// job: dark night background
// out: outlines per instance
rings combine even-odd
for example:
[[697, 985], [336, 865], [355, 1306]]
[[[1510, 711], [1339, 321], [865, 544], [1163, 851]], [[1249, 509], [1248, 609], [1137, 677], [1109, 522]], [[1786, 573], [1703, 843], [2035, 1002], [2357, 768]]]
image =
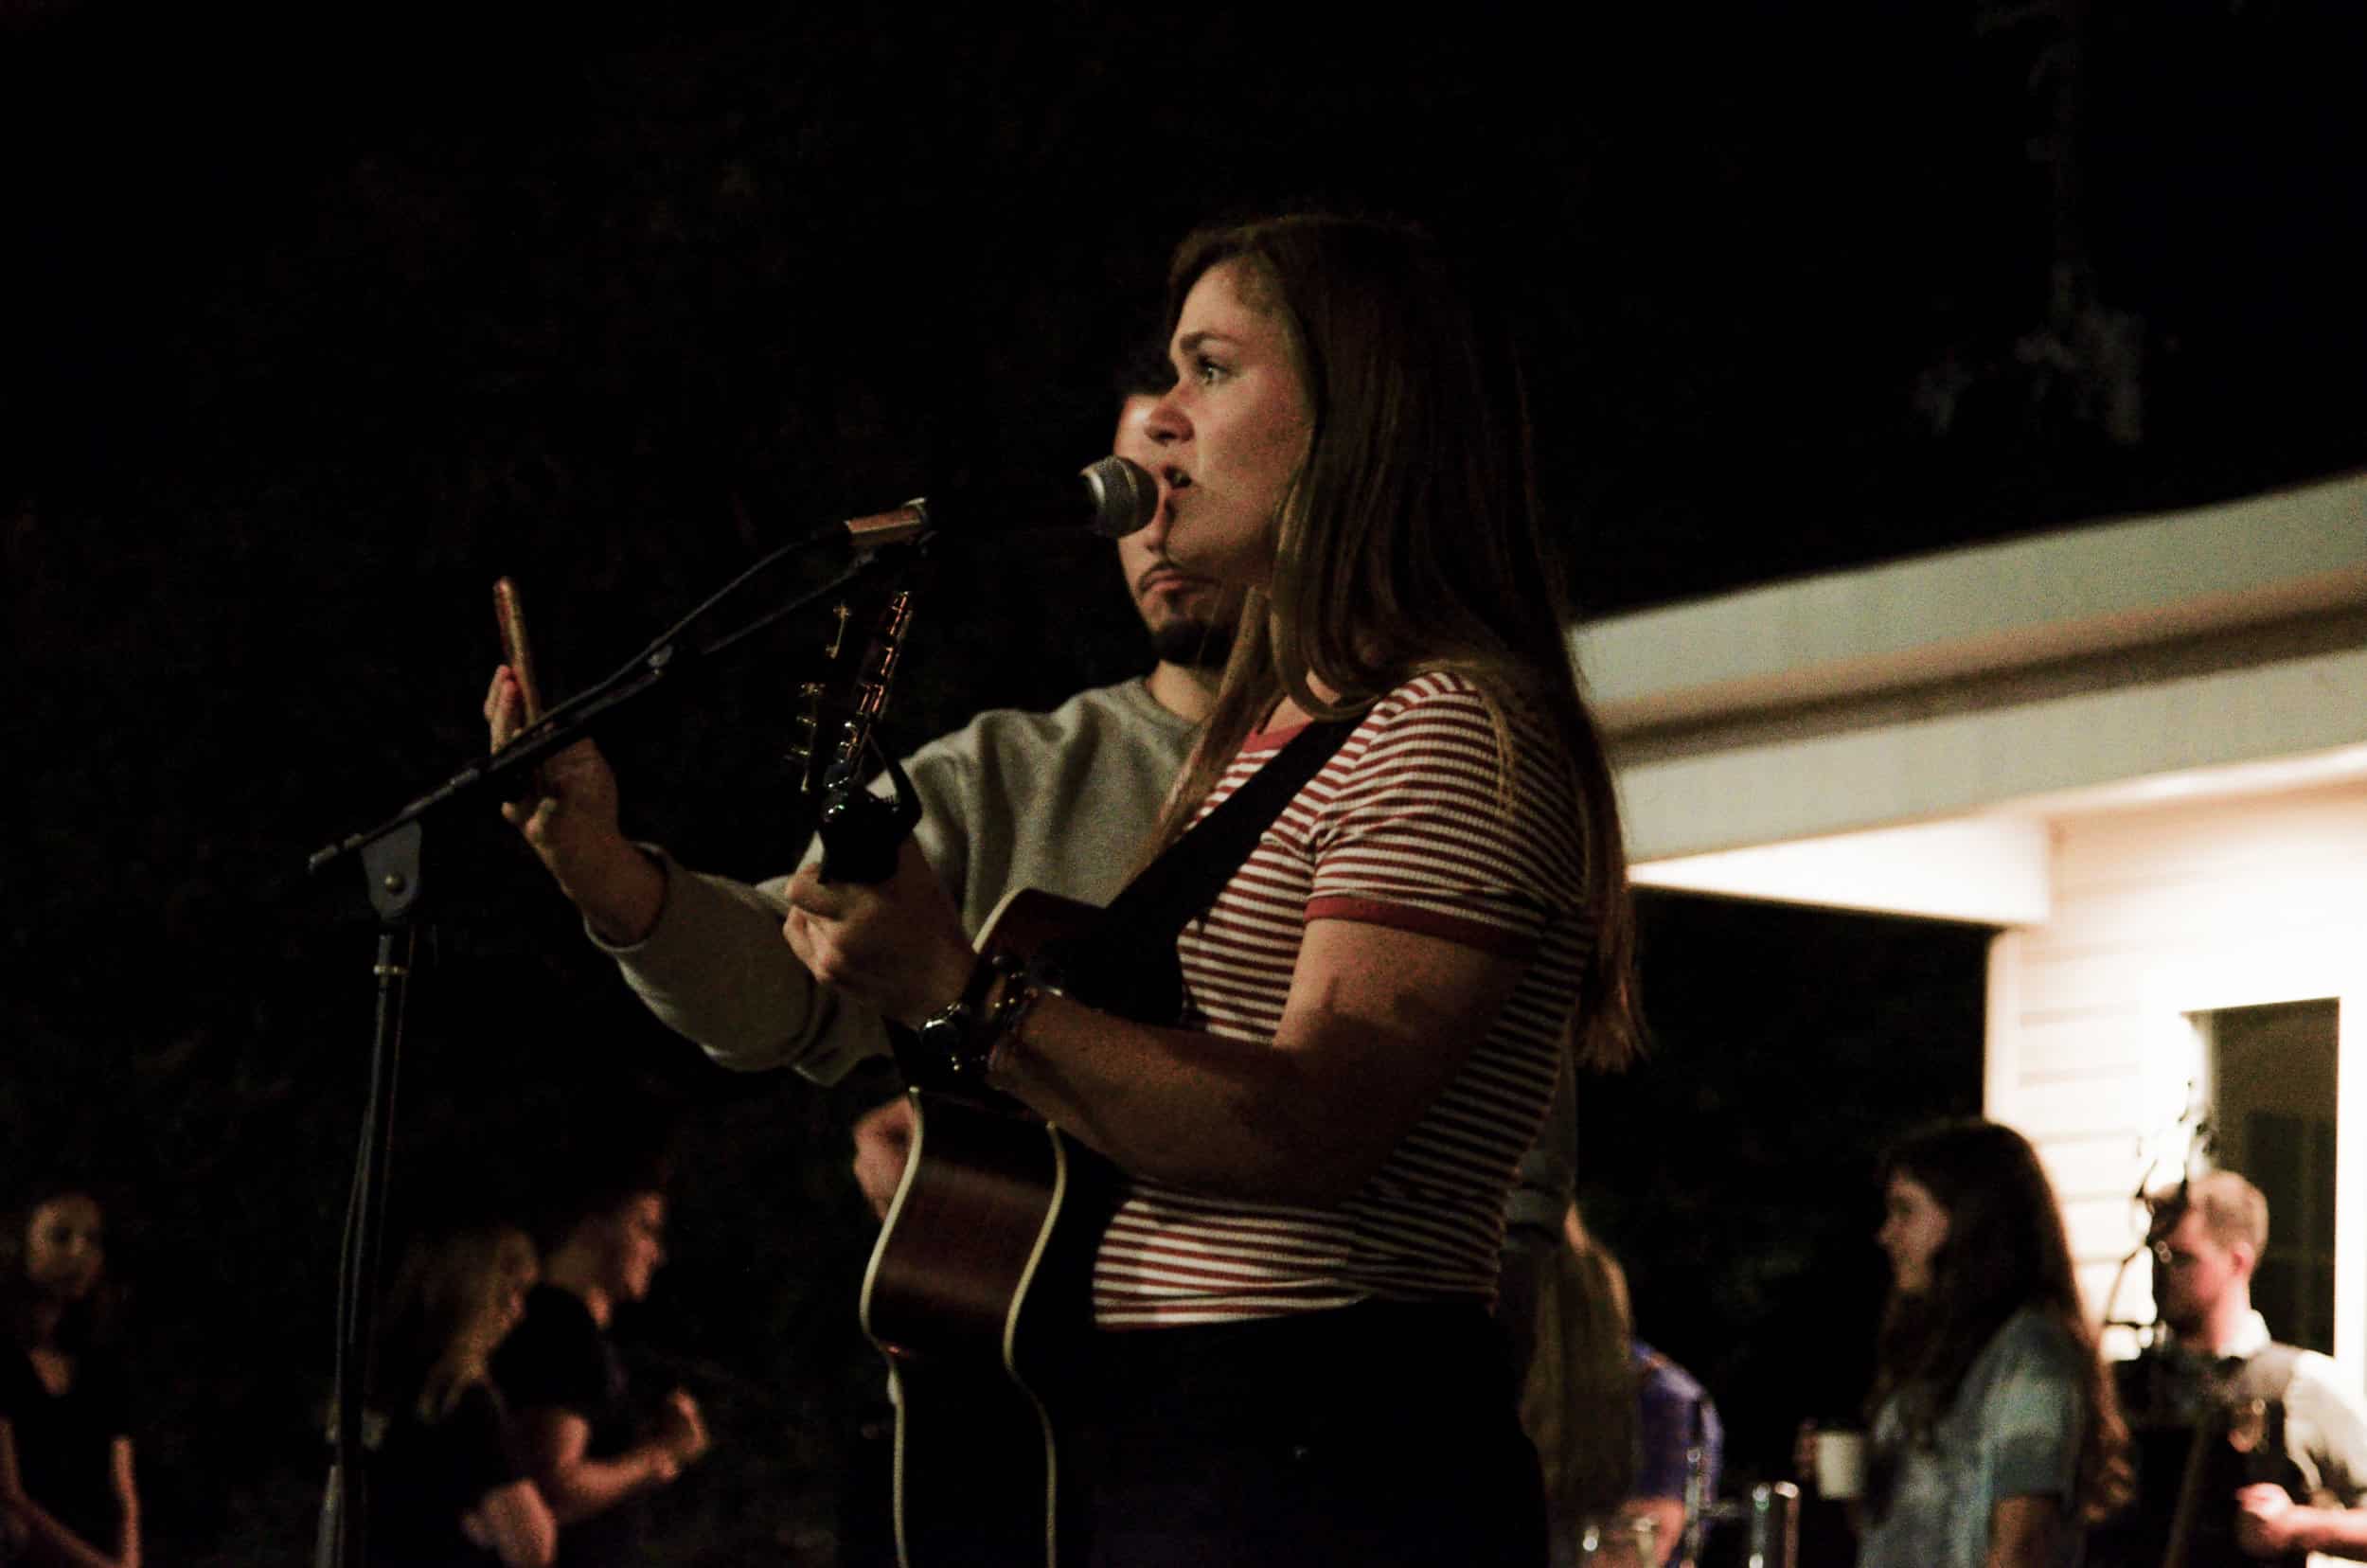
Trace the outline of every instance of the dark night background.
[[[10, 654], [0, 1200], [47, 1172], [80, 1172], [110, 1198], [142, 1376], [141, 1457], [155, 1563], [296, 1563], [310, 1541], [336, 1239], [365, 1072], [374, 925], [352, 869], [308, 880], [306, 853], [384, 814], [479, 749], [493, 577], [520, 579], [559, 687], [599, 675], [762, 549], [807, 526], [954, 480], [1038, 475], [1106, 450], [1110, 365], [1146, 321], [1167, 247], [1197, 220], [1308, 200], [1419, 217], [1476, 259], [1528, 333], [1550, 503], [1569, 521], [1575, 597], [1591, 614], [2317, 476], [2367, 461], [2359, 71], [2367, 11], [2343, 0], [1896, 0], [1284, 16], [1169, 8], [954, 13], [738, 4], [346, 8], [0, 0], [0, 488]], [[634, 1010], [505, 829], [477, 811], [436, 831], [437, 929], [415, 997], [396, 1162], [403, 1192], [511, 1186], [630, 1108], [670, 1116], [680, 1152], [672, 1265], [625, 1330], [649, 1377], [685, 1380], [707, 1404], [719, 1450], [666, 1504], [672, 1563], [828, 1562], [847, 1406], [878, 1379], [851, 1315], [870, 1226], [842, 1168], [856, 1094], [721, 1074]], [[1725, 1407], [1743, 1474], [1777, 1469], [1797, 1418], [1855, 1404], [1882, 1274], [1870, 1244], [1872, 1150], [1907, 1121], [1978, 1106], [1984, 931], [1646, 895], [1650, 1061], [1588, 1089], [1580, 1146], [1590, 1211], [1631, 1264], [1643, 1332], [1700, 1372]], [[955, 549], [923, 615], [888, 739], [908, 747], [989, 704], [1044, 705], [1147, 662], [1101, 544]], [[810, 635], [785, 629], [611, 736], [633, 827], [698, 864], [752, 875], [787, 865], [803, 836], [779, 757]]]

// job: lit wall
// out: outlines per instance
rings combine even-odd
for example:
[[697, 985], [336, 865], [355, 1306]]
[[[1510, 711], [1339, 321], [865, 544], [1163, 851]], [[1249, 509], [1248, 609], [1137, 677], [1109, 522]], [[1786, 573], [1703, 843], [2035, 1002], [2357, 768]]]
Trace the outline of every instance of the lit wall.
[[[2020, 1129], [2037, 1143], [2063, 1201], [2089, 1308], [2101, 1314], [2122, 1260], [2142, 1239], [2142, 1216], [2130, 1200], [2155, 1157], [2174, 1167], [2182, 1151], [2174, 1130], [2198, 1069], [2192, 1013], [2329, 996], [2340, 1001], [2336, 1291], [2337, 1354], [2356, 1379], [2367, 1365], [2367, 784], [2353, 782], [2234, 799], [2128, 806], [2053, 820], [2053, 914], [2044, 923], [2006, 932], [1992, 945], [1986, 1095], [1988, 1114]], [[2110, 1303], [2114, 1318], [2150, 1317], [2149, 1281], [2139, 1263]]]

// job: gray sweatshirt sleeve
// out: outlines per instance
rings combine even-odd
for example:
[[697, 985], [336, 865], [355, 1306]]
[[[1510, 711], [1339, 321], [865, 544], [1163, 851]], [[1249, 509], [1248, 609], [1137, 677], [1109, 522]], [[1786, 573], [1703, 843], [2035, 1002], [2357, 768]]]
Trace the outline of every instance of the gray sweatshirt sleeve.
[[[668, 889], [657, 923], [640, 943], [624, 948], [591, 938], [616, 961], [631, 989], [660, 1021], [695, 1042], [723, 1067], [746, 1072], [788, 1066], [819, 1083], [835, 1083], [862, 1060], [888, 1053], [886, 1027], [878, 1014], [815, 983], [782, 937], [787, 876], [753, 884], [685, 868], [658, 846], [643, 845], [665, 867]], [[966, 730], [924, 747], [904, 762], [924, 811], [914, 836], [934, 870], [960, 900], [967, 871], [968, 841], [981, 805], [966, 782], [976, 771], [966, 763], [974, 745]], [[818, 841], [806, 851], [806, 864], [820, 858]]]
[[[1079, 694], [1050, 716], [994, 711], [918, 749], [903, 762], [924, 811], [914, 837], [958, 908], [973, 939], [995, 905], [1012, 887], [1036, 886], [1097, 902], [1115, 893], [1191, 740], [1191, 726], [1156, 707], [1138, 681]], [[815, 984], [781, 936], [786, 877], [753, 884], [685, 869], [656, 846], [643, 846], [665, 865], [668, 888], [657, 923], [642, 942], [622, 948], [592, 939], [617, 961], [631, 988], [657, 1017], [727, 1068], [753, 1070], [788, 1066], [819, 1082], [835, 1082], [862, 1059], [887, 1053], [886, 1028], [878, 1015]]]
[[787, 1065], [821, 1083], [834, 1082], [863, 1057], [886, 1052], [886, 1036], [880, 1017], [816, 985], [782, 938], [785, 878], [753, 885], [684, 868], [661, 848], [644, 845], [665, 866], [668, 888], [658, 921], [642, 942], [622, 947], [591, 938], [617, 961], [628, 985], [655, 1016], [730, 1069], [752, 1071]]

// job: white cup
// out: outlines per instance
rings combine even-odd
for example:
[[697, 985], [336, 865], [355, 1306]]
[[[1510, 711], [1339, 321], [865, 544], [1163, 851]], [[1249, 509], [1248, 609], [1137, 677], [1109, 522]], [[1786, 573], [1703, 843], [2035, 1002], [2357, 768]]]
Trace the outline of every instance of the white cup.
[[1825, 1499], [1857, 1499], [1864, 1496], [1865, 1435], [1858, 1431], [1819, 1429], [1813, 1435], [1814, 1474], [1818, 1494]]
[[1578, 1560], [1582, 1568], [1653, 1568], [1660, 1561], [1655, 1520], [1646, 1515], [1630, 1515], [1606, 1520], [1586, 1520], [1579, 1529]]

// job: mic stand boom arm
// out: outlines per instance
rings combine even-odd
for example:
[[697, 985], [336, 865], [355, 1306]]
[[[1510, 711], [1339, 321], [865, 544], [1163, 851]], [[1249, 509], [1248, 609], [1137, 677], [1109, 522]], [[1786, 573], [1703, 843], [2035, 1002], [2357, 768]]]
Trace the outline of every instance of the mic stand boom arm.
[[688, 625], [677, 627], [611, 677], [547, 712], [501, 749], [467, 766], [383, 822], [323, 846], [307, 859], [307, 871], [316, 872], [433, 812], [534, 765], [546, 757], [589, 735], [598, 721], [634, 701], [670, 676], [702, 664], [758, 632], [865, 577], [885, 553], [874, 548], [824, 582], [686, 654], [676, 639]]
[[426, 818], [492, 788], [590, 733], [609, 716], [769, 626], [866, 577], [883, 558], [900, 561], [927, 539], [858, 547], [852, 561], [825, 581], [685, 654], [679, 638], [759, 572], [806, 545], [846, 540], [845, 527], [835, 525], [768, 556], [702, 605], [611, 677], [546, 713], [499, 751], [470, 764], [383, 822], [325, 846], [307, 860], [312, 873], [358, 854], [382, 928], [371, 971], [377, 993], [368, 1086], [340, 1252], [329, 1467], [315, 1542], [315, 1568], [359, 1568], [365, 1549], [368, 1501], [363, 1463], [365, 1412], [373, 1375], [377, 1288], [404, 1014], [423, 903], [422, 864]]

